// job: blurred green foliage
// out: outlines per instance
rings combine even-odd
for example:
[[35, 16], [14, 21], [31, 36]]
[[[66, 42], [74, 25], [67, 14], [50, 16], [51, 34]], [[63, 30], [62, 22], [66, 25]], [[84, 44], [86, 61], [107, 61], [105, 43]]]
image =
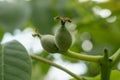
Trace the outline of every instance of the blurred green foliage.
[[13, 2], [1, 1], [0, 4], [0, 26], [2, 30], [2, 27], [4, 31], [8, 31], [11, 32], [16, 28], [18, 28], [24, 25], [28, 19], [28, 18], [30, 14], [30, 10], [28, 4], [24, 1], [19, 1], [17, 0]]
[[[110, 76], [111, 80], [119, 80], [120, 78], [118, 77], [120, 74], [120, 72], [116, 70], [113, 70], [111, 73], [111, 78]], [[95, 77], [84, 77], [83, 80], [100, 80], [100, 75], [99, 75]], [[70, 80], [77, 80], [73, 78], [73, 79]]]
[[[54, 17], [58, 15], [65, 17], [70, 17], [76, 26], [77, 27], [73, 26], [75, 30], [71, 30], [71, 26], [67, 28], [70, 30], [72, 34], [73, 32], [74, 40], [73, 44], [70, 49], [75, 51], [78, 52], [85, 52], [89, 55], [102, 55], [103, 51], [105, 47], [108, 49], [110, 55], [117, 50], [120, 46], [120, 1], [118, 0], [109, 0], [105, 2], [99, 3], [101, 2], [90, 1], [92, 0], [83, 2], [80, 0], [46, 0], [48, 1], [42, 0], [35, 0], [23, 1], [25, 0], [19, 1], [17, 0], [14, 2], [0, 1], [0, 39], [1, 41], [3, 36], [6, 32], [10, 32], [12, 33], [16, 28], [23, 29], [28, 27], [32, 27], [33, 29], [37, 28], [42, 34], [46, 34], [50, 33], [53, 34], [55, 28], [59, 23], [56, 22], [58, 21], [54, 21]], [[49, 70], [50, 66], [47, 65], [43, 63], [40, 63], [33, 61], [33, 80], [42, 80]], [[88, 64], [88, 71], [85, 75], [90, 77], [91, 76], [97, 75], [97, 73], [99, 73], [99, 69], [98, 72], [92, 73], [90, 71], [97, 67], [99, 65], [92, 63], [86, 63], [87, 66]], [[85, 40], [89, 40], [92, 44], [93, 46], [92, 50], [88, 51], [85, 51], [81, 46]], [[71, 59], [63, 56], [62, 58], [65, 60], [72, 62], [77, 62], [77, 60]], [[102, 15], [109, 15], [105, 17], [101, 16], [101, 12], [105, 10], [109, 11], [110, 12], [105, 12]], [[117, 79], [113, 79], [115, 80], [119, 80], [120, 79], [117, 75]], [[87, 33], [87, 35], [83, 34]], [[93, 80], [97, 80], [99, 79], [95, 79]]]

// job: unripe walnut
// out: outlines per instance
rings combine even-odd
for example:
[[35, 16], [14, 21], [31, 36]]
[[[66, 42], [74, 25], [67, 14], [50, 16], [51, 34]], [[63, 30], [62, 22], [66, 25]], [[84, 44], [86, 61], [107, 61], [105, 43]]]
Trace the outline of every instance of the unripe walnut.
[[57, 53], [58, 51], [58, 49], [55, 43], [55, 37], [51, 35], [45, 35], [41, 36], [41, 43], [43, 48], [48, 52], [53, 53]]
[[[59, 49], [59, 51], [66, 52], [70, 47], [72, 43], [72, 37], [69, 31], [66, 29], [65, 24], [66, 21], [70, 22], [70, 19], [66, 18], [62, 18], [62, 20], [60, 17], [61, 23], [61, 24], [60, 28], [56, 31], [55, 36], [55, 43], [56, 45]], [[59, 19], [58, 16], [57, 19]]]
[[39, 37], [41, 42], [42, 46], [44, 49], [45, 50], [48, 52], [53, 53], [57, 53], [59, 51], [55, 43], [55, 37], [52, 35], [42, 35], [38, 34], [38, 31], [37, 34], [33, 34], [34, 37], [37, 36]]

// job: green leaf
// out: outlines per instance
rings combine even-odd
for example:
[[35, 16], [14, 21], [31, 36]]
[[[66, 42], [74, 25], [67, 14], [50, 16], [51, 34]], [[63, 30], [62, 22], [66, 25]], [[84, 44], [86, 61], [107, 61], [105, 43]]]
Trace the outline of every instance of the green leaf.
[[20, 43], [15, 40], [12, 41], [7, 43], [6, 43], [2, 45], [0, 45], [0, 80], [31, 80], [31, 61], [29, 55], [28, 55], [26, 50]]

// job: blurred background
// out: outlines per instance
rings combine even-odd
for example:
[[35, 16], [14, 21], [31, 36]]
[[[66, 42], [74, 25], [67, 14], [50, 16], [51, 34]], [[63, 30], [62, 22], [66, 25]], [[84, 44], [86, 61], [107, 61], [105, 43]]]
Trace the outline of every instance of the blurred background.
[[[56, 53], [51, 55], [51, 54], [44, 51], [38, 38], [33, 38], [32, 35], [33, 34], [35, 29], [38, 29], [41, 34], [53, 34], [54, 36], [54, 33], [59, 26], [60, 25], [59, 21], [55, 21], [54, 18], [55, 17], [59, 15], [63, 17], [68, 17], [72, 19], [72, 23], [67, 23], [66, 25], [68, 29], [71, 33], [72, 34], [73, 42], [71, 47], [70, 50], [77, 52], [83, 52], [80, 54], [95, 55], [102, 55], [103, 53], [104, 48], [108, 48], [109, 55], [112, 55], [119, 47], [120, 49], [120, 0], [0, 0], [0, 42], [3, 43], [15, 39], [17, 40], [24, 45], [27, 50], [29, 54], [36, 54], [48, 59], [68, 69], [78, 75], [87, 77], [86, 80], [90, 80], [89, 77], [92, 80], [99, 80], [99, 78], [93, 78], [95, 77], [99, 74], [100, 70], [99, 65], [95, 63], [82, 61], [64, 56]], [[74, 78], [62, 71], [56, 68], [41, 62], [35, 61], [33, 59], [32, 76], [32, 80], [75, 80]], [[120, 80], [120, 78], [118, 74], [120, 74], [119, 72], [112, 72], [115, 74], [112, 74], [111, 80]], [[113, 67], [115, 68], [113, 69], [120, 70], [120, 63]]]

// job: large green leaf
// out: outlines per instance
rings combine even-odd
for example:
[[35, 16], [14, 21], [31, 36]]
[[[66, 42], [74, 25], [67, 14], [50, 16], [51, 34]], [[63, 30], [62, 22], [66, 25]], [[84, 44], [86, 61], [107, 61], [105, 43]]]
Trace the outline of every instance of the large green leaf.
[[29, 55], [27, 53], [26, 49], [18, 42], [14, 40], [13, 41], [6, 43], [2, 45], [0, 45], [0, 80], [31, 80], [31, 61]]

